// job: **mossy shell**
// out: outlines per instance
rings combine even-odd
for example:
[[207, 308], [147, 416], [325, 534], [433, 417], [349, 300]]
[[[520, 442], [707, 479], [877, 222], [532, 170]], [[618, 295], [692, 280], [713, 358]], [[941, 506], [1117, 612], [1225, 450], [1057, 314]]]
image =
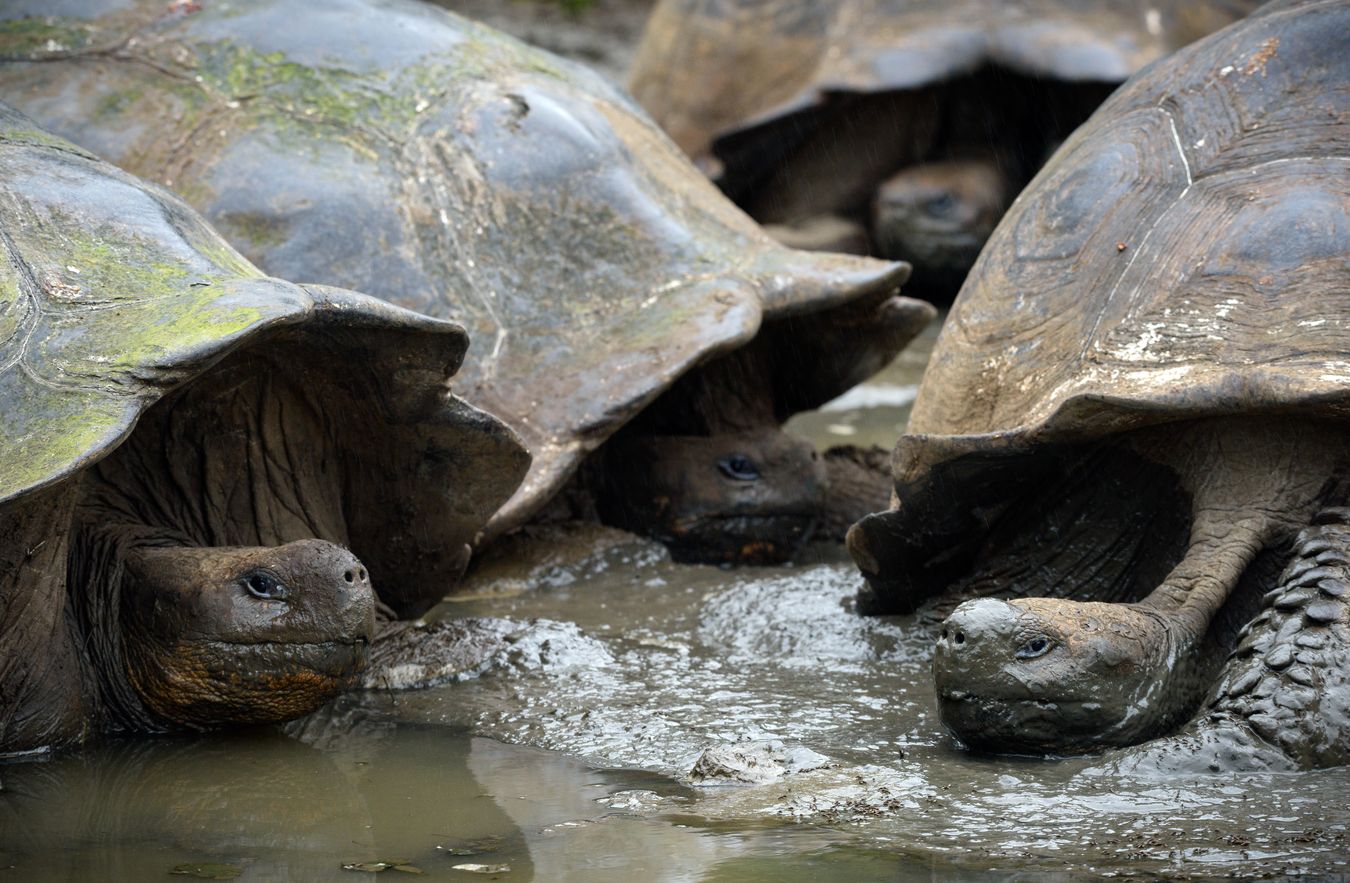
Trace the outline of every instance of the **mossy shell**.
[[[552, 496], [588, 454], [698, 362], [743, 345], [769, 321], [818, 313], [807, 334], [832, 326], [839, 307], [894, 290], [907, 272], [905, 265], [792, 252], [774, 243], [711, 186], [630, 100], [591, 72], [427, 4], [384, 0], [241, 0], [203, 3], [200, 12], [169, 12], [162, 0], [127, 1], [85, 15], [17, 19], [24, 10], [40, 16], [43, 3], [21, 2], [0, 14], [0, 82], [15, 103], [72, 139], [182, 193], [251, 259], [276, 275], [352, 287], [467, 326], [475, 345], [455, 384], [464, 398], [513, 422], [535, 457], [525, 484], [490, 525], [494, 532], [519, 524]], [[846, 368], [827, 384], [809, 358], [782, 385], [807, 390], [796, 407], [812, 407], [877, 369], [904, 344], [891, 334], [872, 334], [864, 323], [851, 336]], [[929, 314], [926, 304], [902, 301], [917, 328]]]
[[[369, 445], [389, 468], [414, 475], [429, 468], [427, 447], [398, 442], [412, 432], [424, 444], [466, 452], [461, 460], [444, 467], [450, 490], [430, 490], [381, 515], [380, 536], [321, 537], [349, 543], [373, 563], [388, 560], [416, 515], [440, 516], [437, 540], [463, 548], [523, 476], [527, 458], [515, 435], [499, 421], [446, 394], [446, 381], [462, 361], [468, 339], [463, 327], [401, 309], [380, 300], [325, 286], [303, 287], [263, 275], [179, 199], [96, 158], [85, 150], [43, 131], [32, 121], [0, 104], [0, 413], [0, 521], [6, 522], [35, 500], [62, 499], [81, 474], [120, 446], [134, 431], [141, 416], [160, 399], [209, 373], [226, 357], [240, 358], [275, 347], [295, 346], [295, 359], [311, 350], [335, 353], [349, 365], [342, 374], [328, 373], [309, 390], [313, 408], [329, 407], [336, 390], [361, 381], [381, 393], [358, 418], [371, 434]], [[432, 597], [409, 597], [410, 586], [386, 585], [395, 607], [424, 607], [443, 593], [444, 586], [431, 587]], [[56, 560], [46, 575], [35, 568], [30, 577], [50, 581], [65, 570], [65, 560]], [[65, 525], [57, 524], [51, 547], [62, 547]]]
[[1080, 82], [1118, 83], [1145, 65], [1238, 18], [1257, 5], [1253, 2], [1118, 0], [750, 0], [661, 0], [650, 18], [629, 77], [633, 95], [689, 155], [706, 167], [715, 168], [714, 143], [718, 138], [769, 125], [826, 101], [831, 94], [919, 89], [993, 65], [1033, 77]]

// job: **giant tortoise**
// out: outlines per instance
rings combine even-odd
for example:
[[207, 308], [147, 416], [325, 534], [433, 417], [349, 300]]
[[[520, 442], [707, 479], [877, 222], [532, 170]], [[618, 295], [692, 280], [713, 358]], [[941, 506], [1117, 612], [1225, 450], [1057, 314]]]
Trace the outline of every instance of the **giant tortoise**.
[[791, 252], [771, 240], [703, 178], [630, 100], [587, 70], [430, 5], [399, 0], [258, 0], [166, 6], [161, 0], [121, 0], [62, 17], [43, 17], [44, 2], [19, 0], [0, 13], [0, 86], [25, 112], [138, 174], [177, 189], [262, 269], [284, 277], [344, 285], [468, 327], [477, 349], [456, 380], [461, 396], [513, 423], [534, 454], [524, 485], [488, 525], [485, 540], [527, 522], [571, 482], [570, 511], [595, 512], [612, 524], [647, 530], [685, 558], [763, 560], [784, 558], [807, 536], [828, 499], [825, 471], [813, 447], [779, 430], [788, 415], [822, 403], [883, 366], [933, 315], [927, 304], [894, 296], [907, 267], [852, 257]]
[[1148, 63], [1230, 22], [1257, 4], [1248, 0], [1128, 0], [662, 0], [651, 17], [629, 78], [634, 95], [672, 136], [739, 203], [786, 242], [812, 247], [850, 248], [903, 259], [915, 264], [915, 291], [950, 300], [1002, 213], [1051, 152], [1125, 78]]
[[[1319, 526], [1300, 544], [1299, 563], [1277, 580], [1292, 541], [1324, 506], [1342, 504], [1350, 451], [1350, 79], [1350, 4], [1278, 2], [1135, 76], [1066, 143], [1002, 221], [953, 308], [894, 459], [896, 509], [864, 519], [850, 531], [849, 544], [880, 609], [905, 610], [938, 591], [1011, 597], [968, 600], [943, 625], [934, 663], [943, 720], [969, 745], [1004, 751], [1061, 752], [1130, 744], [1167, 732], [1193, 714], [1223, 661], [1215, 619], [1245, 579], [1273, 590], [1230, 666], [1228, 738], [1241, 733], [1297, 764], [1350, 760], [1346, 684], [1345, 529]], [[1215, 763], [1247, 762], [1235, 747]]]
[[306, 713], [351, 683], [365, 663], [374, 625], [374, 584], [382, 600], [405, 616], [437, 602], [467, 563], [467, 544], [524, 475], [528, 457], [512, 432], [497, 420], [449, 394], [446, 385], [468, 346], [464, 329], [343, 290], [291, 284], [262, 275], [177, 198], [93, 157], [0, 104], [0, 521], [0, 754], [70, 743], [96, 732], [162, 731], [282, 720]]

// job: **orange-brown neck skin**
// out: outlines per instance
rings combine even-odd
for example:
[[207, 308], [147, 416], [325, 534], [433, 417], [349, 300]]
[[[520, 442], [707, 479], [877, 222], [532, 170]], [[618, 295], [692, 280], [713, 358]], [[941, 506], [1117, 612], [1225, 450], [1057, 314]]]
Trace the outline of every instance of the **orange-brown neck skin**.
[[126, 663], [126, 675], [150, 714], [173, 727], [204, 730], [230, 725], [243, 726], [284, 722], [309, 713], [352, 686], [368, 661], [367, 644], [336, 642], [301, 644], [270, 643], [242, 644], [182, 639], [164, 644], [153, 638], [129, 641]]

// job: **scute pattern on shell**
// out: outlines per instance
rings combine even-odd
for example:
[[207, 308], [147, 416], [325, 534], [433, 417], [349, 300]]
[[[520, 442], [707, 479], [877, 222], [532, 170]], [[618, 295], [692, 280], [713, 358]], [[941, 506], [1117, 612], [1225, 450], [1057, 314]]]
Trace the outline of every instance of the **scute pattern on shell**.
[[[693, 366], [751, 340], [767, 321], [829, 309], [893, 290], [905, 276], [904, 265], [788, 251], [770, 240], [698, 173], [631, 101], [591, 72], [427, 4], [388, 0], [241, 0], [182, 15], [158, 0], [136, 0], [102, 17], [49, 19], [52, 29], [79, 30], [82, 42], [56, 55], [0, 32], [0, 82], [23, 110], [134, 172], [176, 189], [269, 274], [354, 288], [465, 325], [475, 345], [455, 383], [465, 399], [513, 422], [535, 456], [526, 481], [489, 527], [495, 533], [522, 523], [567, 480], [583, 458]], [[858, 373], [876, 369], [903, 344], [867, 336], [855, 334]], [[783, 384], [805, 389], [821, 374], [809, 362]], [[41, 12], [39, 0], [21, 0], [16, 10]], [[906, 301], [919, 325], [928, 308]], [[84, 55], [83, 45], [117, 48]]]
[[[314, 299], [301, 287], [262, 276], [179, 200], [113, 169], [77, 147], [41, 132], [32, 122], [0, 104], [0, 177], [6, 185], [0, 206], [0, 396], [6, 419], [0, 423], [0, 503], [64, 478], [103, 455], [130, 430], [141, 410], [248, 337], [273, 326], [302, 322], [317, 308]], [[427, 321], [424, 327], [457, 336], [456, 362], [466, 344], [462, 329]]]
[[1350, 417], [1347, 296], [1350, 284], [1350, 58], [1339, 44], [1350, 25], [1350, 8], [1325, 1], [1292, 10], [1280, 3], [1141, 74], [1113, 96], [1061, 149], [1002, 220], [953, 308], [896, 456], [897, 478], [911, 481], [936, 463], [967, 451], [1086, 439], [1175, 419], [1300, 408], [1320, 416]]

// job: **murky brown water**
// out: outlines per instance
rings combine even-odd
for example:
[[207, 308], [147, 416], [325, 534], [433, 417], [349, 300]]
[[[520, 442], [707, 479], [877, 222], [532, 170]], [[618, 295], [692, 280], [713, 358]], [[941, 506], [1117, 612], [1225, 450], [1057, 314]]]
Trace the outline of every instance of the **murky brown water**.
[[[672, 564], [652, 545], [633, 540], [591, 555], [581, 540], [540, 564], [508, 563], [480, 574], [478, 596], [442, 605], [437, 617], [486, 617], [483, 664], [450, 683], [422, 691], [355, 694], [283, 733], [112, 745], [43, 762], [0, 766], [0, 880], [154, 880], [183, 865], [239, 874], [239, 880], [356, 880], [373, 872], [342, 870], [343, 863], [407, 863], [430, 879], [715, 881], [1076, 879], [1103, 875], [1180, 878], [1304, 874], [1320, 880], [1350, 875], [1349, 771], [1156, 782], [1091, 775], [1092, 760], [1046, 762], [975, 757], [955, 749], [938, 725], [929, 680], [927, 627], [909, 618], [863, 619], [849, 608], [859, 577], [836, 550], [823, 550], [815, 564], [735, 571]], [[867, 392], [886, 414], [839, 409], [797, 419], [794, 427], [821, 442], [891, 441], [904, 412], [898, 392]], [[780, 742], [758, 771], [802, 770], [756, 785], [692, 785], [686, 778], [702, 751]], [[923, 361], [912, 354], [867, 388], [912, 389]], [[389, 867], [385, 879], [413, 879], [412, 873]]]
[[818, 410], [795, 415], [785, 426], [788, 431], [811, 441], [822, 448], [845, 444], [863, 446], [875, 445], [890, 450], [905, 429], [922, 374], [930, 356], [940, 328], [940, 322], [934, 322], [881, 373]]

